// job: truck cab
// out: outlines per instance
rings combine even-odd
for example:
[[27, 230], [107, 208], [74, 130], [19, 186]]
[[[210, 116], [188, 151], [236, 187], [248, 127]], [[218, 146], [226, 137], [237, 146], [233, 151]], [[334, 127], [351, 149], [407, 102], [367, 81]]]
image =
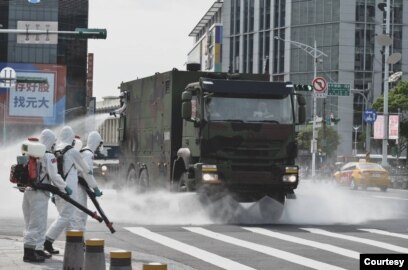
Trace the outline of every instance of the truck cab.
[[[298, 168], [295, 164], [297, 149], [295, 134], [296, 119], [304, 120], [304, 110], [298, 110], [294, 103], [302, 99], [295, 97], [292, 83], [261, 81], [224, 80], [205, 78], [200, 78], [200, 82], [190, 83], [182, 94], [182, 115], [183, 121], [182, 146], [178, 153], [178, 159], [175, 163], [183, 163], [184, 167], [180, 165], [174, 167], [182, 169], [174, 171], [173, 181], [180, 191], [199, 190], [212, 193], [219, 189], [227, 189], [240, 202], [254, 202], [265, 196], [271, 197], [283, 204], [285, 199], [285, 195], [292, 195], [298, 184]], [[303, 106], [305, 102], [301, 102], [297, 105]], [[299, 117], [295, 114], [299, 111]]]

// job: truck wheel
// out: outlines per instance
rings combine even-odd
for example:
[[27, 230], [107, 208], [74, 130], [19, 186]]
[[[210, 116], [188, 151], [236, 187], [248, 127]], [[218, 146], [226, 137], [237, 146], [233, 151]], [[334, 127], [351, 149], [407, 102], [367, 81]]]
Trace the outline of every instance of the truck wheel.
[[137, 189], [141, 192], [146, 192], [146, 191], [148, 188], [149, 178], [148, 174], [147, 169], [142, 169], [142, 171], [140, 172], [137, 184]]
[[145, 192], [147, 188], [148, 178], [147, 170], [143, 168], [138, 177], [136, 170], [132, 167], [129, 171], [127, 177], [127, 186], [132, 188], [136, 189], [137, 192]]

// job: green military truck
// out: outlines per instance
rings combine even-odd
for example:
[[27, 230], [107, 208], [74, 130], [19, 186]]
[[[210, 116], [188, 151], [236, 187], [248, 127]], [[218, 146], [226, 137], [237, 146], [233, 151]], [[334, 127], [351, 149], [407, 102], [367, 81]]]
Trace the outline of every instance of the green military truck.
[[305, 121], [305, 98], [295, 94], [292, 83], [278, 82], [269, 82], [267, 76], [260, 74], [249, 74], [231, 75], [224, 73], [209, 73], [197, 71], [179, 71], [175, 69], [164, 73], [157, 73], [153, 76], [122, 83], [120, 87], [126, 110], [120, 115], [119, 134], [119, 142], [121, 150], [120, 164], [123, 175], [128, 184], [133, 184], [141, 191], [160, 187], [182, 192], [195, 190], [201, 194], [215, 195], [222, 190], [228, 190], [239, 202], [254, 202], [268, 195], [283, 204], [286, 197], [293, 197], [299, 180], [295, 159], [297, 155], [297, 144], [295, 138], [295, 125]]

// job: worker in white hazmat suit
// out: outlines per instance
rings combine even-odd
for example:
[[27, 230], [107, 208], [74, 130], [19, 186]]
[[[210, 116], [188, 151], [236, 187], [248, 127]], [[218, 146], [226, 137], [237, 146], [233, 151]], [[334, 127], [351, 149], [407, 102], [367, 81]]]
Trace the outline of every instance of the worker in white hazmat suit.
[[[93, 131], [89, 133], [87, 140], [87, 144], [80, 152], [83, 159], [87, 164], [91, 168], [93, 168], [93, 160], [95, 151], [102, 146], [102, 140], [100, 135], [97, 131]], [[74, 229], [83, 231], [84, 232], [86, 228], [87, 214], [83, 212], [78, 209], [75, 209], [74, 216], [75, 227]], [[99, 189], [95, 180], [93, 176], [88, 177], [88, 181], [84, 176], [84, 172], [79, 171], [78, 177], [84, 179], [88, 186], [93, 190], [96, 197], [101, 197], [102, 193]], [[80, 184], [78, 184], [77, 197], [77, 201], [84, 206], [87, 207], [87, 193], [84, 187]]]
[[[58, 238], [63, 231], [74, 229], [74, 223], [73, 218], [75, 206], [66, 201], [58, 196], [55, 196], [55, 202], [59, 215], [55, 221], [51, 225], [47, 231], [44, 246], [45, 250], [52, 254], [59, 254], [59, 251], [54, 249], [52, 245], [54, 241]], [[77, 196], [78, 176], [77, 167], [84, 171], [84, 176], [86, 179], [92, 174], [92, 170], [89, 167], [83, 160], [78, 150], [71, 148], [63, 154], [63, 177], [68, 187], [72, 189], [71, 199], [77, 200]], [[66, 149], [66, 146], [70, 145], [72, 146], [75, 139], [75, 134], [70, 126], [64, 126], [60, 133], [60, 143], [57, 147], [56, 150]]]
[[[51, 257], [51, 255], [44, 252], [44, 244], [47, 225], [47, 220], [48, 204], [50, 195], [48, 191], [39, 190], [31, 187], [26, 187], [25, 189], [23, 201], [23, 211], [25, 224], [24, 239], [24, 253], [23, 262], [43, 262], [45, 258]], [[56, 136], [51, 130], [46, 129], [41, 132], [40, 139], [40, 143], [45, 145], [46, 152], [44, 156], [39, 159], [39, 176], [38, 181], [44, 184], [53, 184], [60, 190], [70, 195], [72, 191], [66, 184], [57, 172], [56, 158], [52, 152], [56, 142]]]

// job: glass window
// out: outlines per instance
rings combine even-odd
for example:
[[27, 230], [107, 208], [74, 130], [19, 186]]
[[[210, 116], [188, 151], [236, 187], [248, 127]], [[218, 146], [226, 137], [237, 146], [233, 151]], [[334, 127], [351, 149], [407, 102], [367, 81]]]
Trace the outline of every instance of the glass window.
[[240, 98], [218, 97], [214, 96], [207, 101], [205, 109], [205, 120], [210, 121], [241, 120], [247, 122], [268, 122], [285, 124], [289, 124], [293, 123], [293, 115], [291, 97], [289, 96], [273, 99]]

